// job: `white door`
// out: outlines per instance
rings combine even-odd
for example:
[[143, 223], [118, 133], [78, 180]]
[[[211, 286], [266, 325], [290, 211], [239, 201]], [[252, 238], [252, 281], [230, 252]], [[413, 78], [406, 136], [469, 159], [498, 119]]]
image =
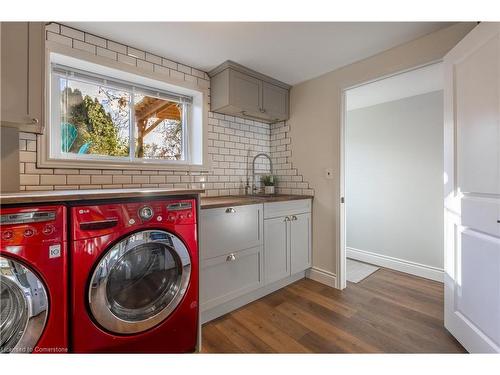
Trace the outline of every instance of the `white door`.
[[445, 195], [445, 326], [462, 344], [470, 352], [500, 352], [500, 23], [481, 23], [445, 56]]

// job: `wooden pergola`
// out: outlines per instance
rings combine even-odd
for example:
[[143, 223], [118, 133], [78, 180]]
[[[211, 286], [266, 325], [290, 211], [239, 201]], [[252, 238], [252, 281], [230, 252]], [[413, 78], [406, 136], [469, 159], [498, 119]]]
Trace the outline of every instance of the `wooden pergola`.
[[[179, 103], [168, 101], [164, 99], [159, 99], [146, 96], [139, 102], [134, 105], [135, 112], [135, 116], [138, 129], [137, 157], [142, 157], [144, 152], [143, 143], [144, 145], [144, 138], [161, 123], [166, 120], [172, 120], [181, 121], [181, 111]], [[148, 123], [151, 118], [155, 118], [156, 120], [148, 125]]]

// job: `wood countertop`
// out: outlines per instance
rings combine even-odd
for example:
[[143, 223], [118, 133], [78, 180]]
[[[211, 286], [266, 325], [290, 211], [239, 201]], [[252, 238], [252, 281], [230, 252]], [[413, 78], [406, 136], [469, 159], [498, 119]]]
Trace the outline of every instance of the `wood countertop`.
[[[0, 194], [0, 205], [23, 204], [27, 204], [31, 203], [38, 204], [59, 202], [63, 203], [75, 201], [100, 200], [122, 198], [155, 197], [164, 197], [186, 195], [195, 195], [204, 193], [204, 189], [185, 189], [136, 188], [132, 189], [102, 189], [80, 190], [38, 191]], [[311, 199], [314, 197], [309, 195], [296, 195], [277, 194], [273, 195], [264, 195], [203, 197], [201, 198], [200, 203], [202, 209], [247, 205], [264, 203], [296, 200], [305, 199]]]
[[223, 207], [247, 205], [264, 203], [286, 201], [306, 199], [312, 199], [314, 196], [306, 195], [295, 195], [278, 194], [274, 195], [265, 195], [231, 196], [207, 197], [201, 198], [201, 209], [219, 208]]
[[59, 202], [63, 203], [71, 201], [99, 200], [103, 199], [126, 198], [174, 196], [185, 195], [195, 195], [204, 193], [204, 189], [175, 189], [149, 188], [136, 188], [132, 189], [103, 189], [81, 190], [40, 191], [0, 194], [0, 205], [35, 203], [50, 203]]

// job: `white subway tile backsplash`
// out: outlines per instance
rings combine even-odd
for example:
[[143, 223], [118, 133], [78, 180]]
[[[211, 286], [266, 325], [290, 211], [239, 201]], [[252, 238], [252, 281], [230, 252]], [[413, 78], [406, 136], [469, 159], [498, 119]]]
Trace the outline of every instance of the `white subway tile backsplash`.
[[[191, 173], [187, 171], [157, 170], [141, 170], [40, 169], [36, 167], [36, 135], [28, 133], [20, 133], [20, 156], [21, 190], [101, 189], [150, 187], [177, 188], [194, 186], [205, 188], [207, 196], [215, 196], [244, 194], [248, 168], [250, 168], [253, 156], [261, 152], [269, 153], [273, 161], [274, 171], [279, 180], [277, 188], [279, 193], [314, 194], [313, 190], [293, 166], [290, 159], [292, 155], [289, 125], [283, 122], [271, 125], [248, 119], [208, 112], [208, 151], [212, 161], [212, 169], [208, 172]], [[48, 40], [103, 57], [179, 80], [183, 80], [197, 84], [198, 88], [210, 90], [210, 82], [207, 73], [162, 57], [52, 22], [46, 28]], [[258, 170], [267, 171], [268, 165], [266, 160], [257, 162]]]
[[73, 40], [73, 48], [74, 48], [88, 52], [92, 54], [96, 54], [96, 46], [88, 43], [77, 40]]
[[131, 47], [127, 47], [127, 55], [139, 59], [145, 60], [145, 52]]
[[134, 57], [133, 57], [119, 53], [118, 54], [118, 61], [129, 65], [135, 66], [137, 65], [136, 63], [137, 59]]
[[127, 47], [125, 45], [108, 40], [107, 41], [107, 48], [113, 51], [126, 55], [127, 51]]
[[144, 70], [149, 72], [153, 72], [154, 70], [154, 64], [150, 62], [143, 60], [137, 60], [137, 67]]
[[72, 39], [68, 37], [50, 32], [47, 32], [47, 40], [50, 41], [54, 42], [67, 46], [72, 47], [72, 45], [73, 39]]
[[156, 55], [146, 52], [145, 59], [149, 62], [160, 65], [162, 64], [162, 58]]
[[177, 70], [184, 73], [188, 74], [192, 74], [191, 71], [192, 71], [191, 67], [185, 66], [187, 65], [177, 64], [178, 66]]
[[56, 23], [51, 23], [45, 26], [46, 31], [49, 31], [58, 34], [60, 33], [60, 25]]
[[184, 73], [175, 70], [171, 70], [170, 73], [170, 77], [177, 80], [184, 81]]
[[83, 41], [84, 39], [84, 32], [78, 30], [62, 25], [61, 24], [60, 31], [61, 34], [70, 38], [79, 40]]
[[176, 70], [178, 69], [178, 64], [173, 61], [163, 58], [161, 64], [166, 67], [171, 69]]
[[107, 49], [101, 47], [97, 47], [97, 55], [100, 56], [110, 59], [115, 60], [117, 60], [117, 52]]
[[106, 48], [106, 39], [101, 38], [91, 34], [85, 33], [84, 40], [85, 38], [85, 42], [104, 48]]
[[170, 76], [170, 69], [167, 68], [160, 65], [156, 65], [155, 63], [154, 68], [154, 72], [167, 76], [167, 77]]

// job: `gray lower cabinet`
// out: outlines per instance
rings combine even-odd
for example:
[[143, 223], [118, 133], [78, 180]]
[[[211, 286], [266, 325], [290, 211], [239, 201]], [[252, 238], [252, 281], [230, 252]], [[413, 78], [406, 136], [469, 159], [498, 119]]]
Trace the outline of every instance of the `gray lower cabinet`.
[[200, 284], [200, 302], [202, 311], [210, 309], [256, 289], [263, 285], [262, 268], [263, 270], [263, 248], [261, 246], [239, 251], [218, 257], [202, 261]]
[[200, 210], [200, 307], [203, 323], [230, 311], [302, 277], [305, 270], [311, 266], [311, 199], [261, 204]]
[[287, 218], [279, 217], [278, 218], [266, 219], [264, 223], [265, 269], [265, 283], [271, 283], [284, 278], [290, 275], [290, 263], [289, 238], [289, 231]]
[[232, 207], [214, 208], [201, 211], [200, 242], [203, 246], [203, 250], [201, 254], [202, 259], [208, 259], [246, 249], [259, 246], [263, 244], [262, 233], [263, 208], [261, 204], [249, 205]]
[[22, 131], [40, 133], [42, 132], [44, 123], [43, 112], [45, 94], [44, 90], [45, 34], [45, 25], [41, 22], [1, 22], [1, 106], [1, 126], [17, 128]]
[[291, 264], [290, 269], [292, 274], [305, 270], [311, 267], [312, 263], [311, 254], [311, 213], [304, 213], [302, 214], [292, 215], [291, 220], [289, 223], [290, 229], [290, 256]]
[[200, 218], [200, 307], [202, 311], [210, 309], [230, 300], [245, 294], [262, 286], [264, 281], [263, 272], [263, 205], [259, 204], [217, 208], [201, 210]]
[[311, 213], [298, 213], [280, 217], [264, 219], [264, 248], [265, 270], [265, 283], [271, 283], [297, 273], [305, 270], [311, 267]]

